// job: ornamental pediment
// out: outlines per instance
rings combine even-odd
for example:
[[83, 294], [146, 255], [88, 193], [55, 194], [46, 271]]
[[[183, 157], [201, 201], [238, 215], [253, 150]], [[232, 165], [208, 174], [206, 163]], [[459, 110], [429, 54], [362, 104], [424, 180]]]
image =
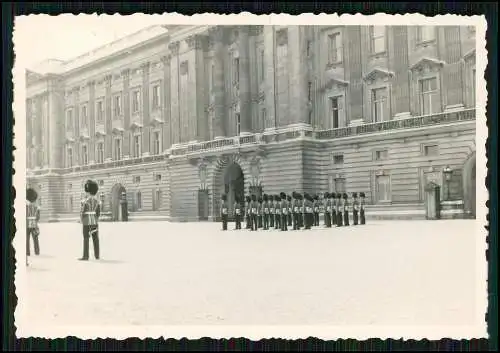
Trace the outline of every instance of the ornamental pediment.
[[425, 57], [419, 60], [410, 67], [410, 70], [415, 71], [430, 71], [439, 69], [443, 67], [445, 63], [443, 61], [431, 58]]
[[124, 131], [125, 130], [121, 127], [113, 127], [112, 132], [112, 133], [116, 135], [117, 134], [122, 134]]
[[102, 137], [106, 136], [106, 134], [104, 130], [100, 129], [97, 129], [95, 133], [96, 137]]
[[164, 123], [164, 121], [160, 118], [162, 117], [157, 116], [155, 117], [151, 120], [151, 125], [154, 127], [156, 127]]
[[133, 131], [134, 130], [136, 130], [142, 128], [143, 126], [140, 122], [136, 121], [132, 121], [129, 128]]
[[327, 72], [326, 75], [325, 79], [325, 83], [323, 87], [324, 90], [329, 90], [336, 89], [340, 90], [345, 88], [349, 83], [349, 82], [342, 79], [336, 75]]
[[65, 142], [67, 144], [71, 144], [75, 142], [75, 139], [73, 137], [67, 136], [66, 135]]
[[81, 133], [79, 137], [80, 142], [81, 141], [85, 141], [90, 139], [90, 136], [86, 133]]
[[375, 68], [374, 68], [363, 77], [363, 78], [366, 82], [370, 83], [374, 82], [378, 80], [386, 80], [390, 79], [394, 76], [394, 72], [388, 70], [383, 68], [377, 67]]

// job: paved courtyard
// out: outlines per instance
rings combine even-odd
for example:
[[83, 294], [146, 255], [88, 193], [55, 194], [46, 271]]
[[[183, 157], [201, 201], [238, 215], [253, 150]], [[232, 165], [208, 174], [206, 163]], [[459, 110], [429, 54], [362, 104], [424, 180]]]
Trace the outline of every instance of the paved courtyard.
[[172, 223], [162, 222], [102, 223], [100, 234], [102, 259], [80, 262], [82, 240], [80, 224], [41, 224], [41, 256], [29, 258], [31, 263], [25, 275], [26, 303], [26, 318], [30, 324], [38, 326], [170, 325], [466, 325], [474, 323], [476, 311], [476, 236], [476, 222], [469, 220], [450, 221], [379, 221], [364, 226], [289, 232], [267, 231], [220, 231], [220, 223]]

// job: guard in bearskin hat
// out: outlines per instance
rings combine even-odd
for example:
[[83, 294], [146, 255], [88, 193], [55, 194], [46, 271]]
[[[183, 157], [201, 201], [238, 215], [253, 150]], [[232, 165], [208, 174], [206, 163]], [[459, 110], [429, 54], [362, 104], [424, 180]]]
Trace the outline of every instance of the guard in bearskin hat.
[[297, 192], [293, 191], [292, 194], [292, 216], [293, 230], [297, 230], [299, 229], [298, 224], [299, 203]]
[[275, 227], [275, 216], [276, 212], [274, 200], [274, 195], [269, 195], [269, 200], [270, 218], [270, 227], [273, 228]]
[[263, 198], [263, 203], [262, 207], [263, 211], [263, 229], [268, 231], [269, 227], [270, 215], [270, 211], [268, 199], [268, 195], [264, 193]]
[[364, 192], [360, 192], [359, 208], [360, 218], [360, 224], [362, 225], [366, 224], [365, 221], [365, 194]]
[[26, 238], [26, 265], [28, 265], [28, 256], [30, 256], [30, 241], [33, 237], [35, 255], [40, 255], [39, 236], [40, 235], [38, 223], [40, 218], [40, 212], [39, 207], [35, 204], [38, 197], [37, 193], [33, 188], [28, 188], [26, 194], [26, 231], [27, 229]]
[[258, 199], [258, 228], [263, 228], [263, 199], [264, 198], [260, 197]]
[[251, 196], [246, 196], [245, 212], [246, 222], [246, 229], [251, 229], [251, 212], [250, 214], [251, 208]]
[[291, 227], [292, 225], [292, 220], [293, 210], [292, 199], [291, 195], [287, 195], [287, 199], [288, 215], [287, 214], [288, 226]]
[[319, 195], [315, 194], [313, 198], [313, 211], [314, 223], [313, 221], [314, 226], [319, 226], [319, 222], [320, 206]]
[[251, 230], [253, 231], [258, 229], [258, 207], [257, 198], [255, 194], [254, 193], [251, 197], [250, 209], [250, 213], [251, 221], [250, 219], [251, 226]]
[[342, 194], [341, 193], [337, 193], [337, 212], [336, 216], [337, 220], [337, 225], [338, 227], [342, 227], [343, 225], [343, 208], [344, 202], [342, 198]]
[[100, 259], [100, 251], [98, 231], [98, 225], [100, 214], [100, 204], [96, 197], [98, 190], [98, 184], [92, 180], [87, 180], [84, 188], [87, 195], [86, 199], [83, 202], [80, 216], [83, 227], [83, 236], [84, 240], [83, 249], [83, 257], [79, 260], [87, 261], [89, 258], [89, 240], [92, 236], [94, 251], [94, 255], [96, 259]]
[[281, 228], [280, 226], [281, 231], [288, 231], [288, 205], [286, 197], [286, 193], [282, 192], [280, 194], [280, 200], [281, 198], [280, 205], [281, 216], [280, 223]]
[[356, 192], [353, 192], [352, 194], [353, 202], [352, 200], [352, 204], [353, 212], [352, 210], [353, 216], [353, 225], [358, 225], [359, 205], [358, 196]]
[[239, 197], [235, 197], [234, 209], [235, 221], [235, 230], [239, 230], [241, 229], [242, 209], [241, 201]]
[[221, 201], [220, 212], [222, 224], [222, 230], [225, 231], [227, 230], [228, 216], [228, 209], [227, 196], [226, 194], [222, 194], [221, 197]]
[[329, 228], [331, 227], [331, 212], [332, 210], [331, 205], [330, 194], [327, 192], [325, 192], [324, 195], [324, 222], [326, 227]]
[[310, 195], [306, 193], [304, 196], [304, 221], [305, 229], [311, 229], [312, 226], [314, 221], [314, 214], [313, 203], [314, 199]]
[[305, 202], [304, 195], [302, 194], [298, 194], [299, 213], [298, 214], [298, 225], [299, 229], [303, 228], [304, 226], [305, 221], [304, 220], [304, 200]]
[[343, 196], [344, 201], [343, 208], [344, 226], [348, 226], [350, 225], [349, 218], [349, 210], [350, 206], [348, 197], [347, 193], [344, 193]]
[[276, 230], [281, 229], [281, 199], [279, 195], [274, 195], [274, 199], [275, 215], [275, 228]]

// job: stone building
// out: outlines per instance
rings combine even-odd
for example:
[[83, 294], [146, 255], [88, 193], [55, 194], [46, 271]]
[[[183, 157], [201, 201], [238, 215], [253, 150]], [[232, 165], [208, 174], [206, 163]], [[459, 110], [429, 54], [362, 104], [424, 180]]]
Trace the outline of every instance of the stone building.
[[50, 60], [27, 72], [27, 183], [39, 190], [43, 219], [53, 221], [75, 218], [78, 214], [85, 179], [92, 178], [98, 181], [104, 212], [109, 219], [117, 219], [120, 193], [126, 192], [131, 219], [169, 219], [176, 221], [213, 219], [217, 214], [220, 193], [227, 192], [231, 201], [235, 195], [251, 192], [366, 192], [369, 216], [424, 218], [425, 186], [431, 181], [441, 186], [443, 217], [474, 217], [475, 211], [475, 28], [464, 26], [423, 27], [403, 26], [154, 26], [69, 61]]

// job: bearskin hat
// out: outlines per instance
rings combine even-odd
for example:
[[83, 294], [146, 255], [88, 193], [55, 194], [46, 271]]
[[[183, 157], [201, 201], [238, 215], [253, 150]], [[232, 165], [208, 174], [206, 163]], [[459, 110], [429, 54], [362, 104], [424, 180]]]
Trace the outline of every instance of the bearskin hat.
[[366, 197], [365, 196], [365, 193], [364, 192], [360, 192], [359, 196], [362, 198]]
[[262, 203], [263, 202], [263, 198], [261, 197], [259, 197], [258, 200], [259, 203]]
[[36, 201], [38, 197], [37, 193], [34, 189], [30, 188], [28, 188], [26, 192], [26, 197], [27, 201], [31, 202], [35, 202]]
[[317, 193], [314, 197], [314, 200], [319, 200], [319, 196]]
[[222, 200], [225, 201], [227, 200], [227, 195], [226, 194], [222, 194], [221, 197]]
[[268, 195], [266, 194], [263, 195], [263, 199], [266, 203], [268, 200]]
[[257, 201], [257, 196], [254, 194], [252, 195], [251, 196], [252, 201], [255, 201], [253, 202]]
[[348, 197], [347, 193], [343, 193], [342, 197], [345, 199], [349, 198]]
[[85, 185], [85, 192], [87, 192], [91, 195], [94, 196], [97, 194], [98, 190], [98, 185], [95, 181], [91, 180], [87, 180], [86, 184]]
[[352, 195], [353, 198], [357, 198], [358, 196], [357, 192], [353, 192]]
[[336, 195], [334, 192], [332, 192], [329, 194], [329, 198], [331, 199], [335, 199]]
[[324, 199], [326, 199], [330, 198], [330, 194], [327, 192], [325, 192], [323, 196]]
[[287, 195], [287, 200], [290, 201], [292, 200], [292, 196], [291, 195]]
[[341, 199], [342, 195], [341, 193], [337, 193], [337, 198], [340, 199]]
[[286, 193], [282, 192], [281, 191], [280, 196], [281, 200], [285, 200], [286, 198]]
[[246, 198], [245, 196], [246, 202], [251, 202], [251, 197], [250, 196], [246, 196]]

